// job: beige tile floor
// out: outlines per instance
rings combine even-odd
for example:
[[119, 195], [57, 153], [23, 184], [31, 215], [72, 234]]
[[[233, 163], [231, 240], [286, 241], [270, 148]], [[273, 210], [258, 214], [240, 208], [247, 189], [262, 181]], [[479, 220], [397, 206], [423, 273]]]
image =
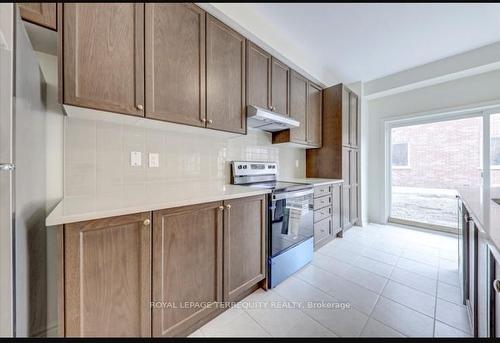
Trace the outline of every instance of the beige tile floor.
[[246, 298], [235, 307], [228, 310], [195, 332], [190, 336], [197, 337], [243, 336], [250, 337], [337, 336], [390, 337], [397, 336], [424, 337], [456, 337], [471, 336], [466, 309], [460, 302], [457, 254], [457, 239], [453, 236], [386, 225], [369, 224], [365, 227], [355, 227], [346, 232], [344, 238], [335, 240], [315, 252], [313, 262], [275, 288], [268, 291], [258, 290]]

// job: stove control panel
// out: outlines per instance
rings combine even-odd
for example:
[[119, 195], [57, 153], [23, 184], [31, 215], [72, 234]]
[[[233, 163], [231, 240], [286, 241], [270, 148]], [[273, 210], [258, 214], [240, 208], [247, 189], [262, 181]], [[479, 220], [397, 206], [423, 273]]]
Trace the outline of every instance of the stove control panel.
[[232, 171], [234, 176], [241, 176], [262, 175], [277, 175], [277, 163], [273, 162], [252, 162], [236, 161], [231, 162], [232, 167]]

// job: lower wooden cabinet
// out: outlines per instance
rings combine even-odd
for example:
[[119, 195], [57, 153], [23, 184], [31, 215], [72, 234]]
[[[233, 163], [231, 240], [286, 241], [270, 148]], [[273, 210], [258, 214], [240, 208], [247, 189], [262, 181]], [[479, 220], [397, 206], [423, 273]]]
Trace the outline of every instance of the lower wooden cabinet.
[[60, 332], [66, 336], [77, 337], [120, 336], [187, 336], [228, 307], [220, 305], [224, 302], [238, 301], [260, 286], [266, 275], [266, 215], [267, 207], [265, 195], [202, 204], [69, 224], [62, 229], [62, 244], [64, 272], [62, 278]]
[[[217, 303], [223, 301], [222, 249], [223, 225], [223, 212], [222, 201], [204, 204], [153, 212], [153, 226], [153, 302], [161, 304], [153, 308], [153, 336], [170, 336], [187, 335], [192, 327], [218, 310]], [[205, 306], [199, 308], [200, 303]]]
[[72, 337], [124, 336], [151, 336], [151, 312], [150, 308], [151, 292], [151, 240], [150, 213], [135, 214], [65, 225], [64, 232], [64, 320], [60, 325], [65, 325], [65, 335]]
[[237, 199], [224, 202], [224, 301], [237, 301], [262, 280], [265, 278], [266, 272], [266, 198], [263, 196]]
[[341, 214], [342, 204], [342, 183], [335, 183], [326, 185], [316, 186], [314, 196], [314, 248], [317, 249], [334, 239], [337, 235], [342, 234], [342, 218]]

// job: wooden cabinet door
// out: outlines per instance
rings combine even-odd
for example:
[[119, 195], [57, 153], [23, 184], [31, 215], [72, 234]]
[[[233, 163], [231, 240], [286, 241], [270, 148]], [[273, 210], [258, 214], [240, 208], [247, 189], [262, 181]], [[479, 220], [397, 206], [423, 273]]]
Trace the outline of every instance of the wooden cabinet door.
[[350, 113], [349, 109], [350, 99], [350, 92], [344, 87], [342, 87], [342, 100], [341, 104], [342, 112], [342, 145], [346, 146], [350, 145], [351, 138], [350, 137], [351, 133], [350, 124]]
[[351, 201], [351, 186], [347, 184], [344, 183], [342, 190], [343, 194], [342, 195], [342, 221], [343, 229], [345, 230], [351, 227], [352, 225], [351, 221], [350, 220], [351, 215], [350, 217], [351, 209], [350, 211]]
[[266, 52], [250, 41], [247, 40], [247, 47], [246, 54], [247, 52], [246, 67], [246, 100], [247, 104], [266, 109], [271, 109], [271, 63], [272, 59], [271, 55]]
[[207, 14], [206, 35], [206, 98], [207, 106], [206, 111], [207, 123], [207, 127], [215, 129], [239, 133], [246, 133], [245, 84], [245, 38], [215, 18]]
[[20, 10], [20, 14], [22, 19], [38, 25], [46, 27], [50, 29], [57, 30], [57, 3], [18, 3]]
[[358, 137], [359, 123], [359, 108], [358, 99], [357, 95], [351, 92], [349, 95], [349, 106], [350, 128], [350, 142], [349, 142], [352, 147], [359, 147]]
[[297, 128], [290, 129], [290, 140], [297, 143], [307, 144], [307, 103], [308, 81], [299, 74], [292, 70], [290, 80], [290, 116], [294, 119], [300, 122], [300, 126]]
[[351, 199], [350, 212], [350, 223], [353, 225], [357, 224], [358, 218], [358, 186], [356, 185], [352, 185], [350, 189], [351, 193], [350, 195]]
[[315, 250], [319, 248], [324, 245], [331, 240], [332, 232], [332, 218], [331, 216], [314, 223], [314, 248]]
[[153, 337], [188, 335], [192, 327], [218, 313], [217, 303], [222, 302], [223, 298], [222, 289], [223, 214], [221, 201], [153, 212], [153, 287], [152, 291], [153, 301], [169, 305], [153, 308]]
[[260, 281], [264, 279], [266, 274], [266, 196], [257, 196], [246, 198], [236, 199], [224, 202], [225, 207], [224, 212], [224, 301], [237, 301], [250, 290]]
[[65, 324], [66, 336], [92, 337], [101, 336], [151, 336], [151, 330], [151, 241], [150, 212], [64, 225], [65, 283]]
[[350, 149], [349, 167], [349, 171], [350, 175], [349, 180], [351, 185], [357, 185], [358, 183], [358, 166], [359, 154], [359, 150], [355, 149]]
[[67, 3], [63, 5], [64, 11], [63, 31], [64, 49], [63, 67], [64, 71], [64, 90], [63, 101], [68, 104], [121, 113], [143, 116], [144, 98], [144, 5], [131, 3]]
[[307, 140], [310, 145], [317, 147], [321, 147], [322, 135], [321, 121], [322, 113], [322, 96], [321, 89], [310, 82], [308, 85], [307, 110]]
[[205, 126], [206, 117], [205, 112], [205, 12], [197, 6], [187, 3], [146, 3], [145, 28], [146, 110], [146, 117], [167, 121], [196, 126]]
[[276, 112], [283, 115], [289, 115], [289, 99], [290, 93], [289, 89], [290, 81], [290, 68], [283, 63], [273, 57], [272, 59], [271, 78], [271, 103], [272, 111]]
[[334, 184], [332, 186], [333, 190], [332, 197], [333, 209], [333, 213], [332, 232], [334, 236], [342, 230], [342, 184]]
[[352, 149], [347, 147], [342, 147], [342, 178], [344, 182], [344, 184], [350, 185], [352, 184], [351, 179], [352, 176], [351, 171], [351, 166], [352, 162], [351, 161], [352, 157], [351, 153]]

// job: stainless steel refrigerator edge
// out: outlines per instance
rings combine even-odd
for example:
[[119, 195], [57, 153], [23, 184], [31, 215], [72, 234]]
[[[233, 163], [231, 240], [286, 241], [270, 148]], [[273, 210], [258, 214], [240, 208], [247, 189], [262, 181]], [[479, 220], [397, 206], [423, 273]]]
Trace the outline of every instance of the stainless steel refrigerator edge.
[[[44, 245], [46, 234], [45, 226], [46, 206], [46, 141], [44, 91], [45, 84], [39, 65], [18, 12], [17, 5], [15, 9], [13, 63], [6, 63], [2, 60], [2, 72], [10, 68], [13, 73], [13, 85], [11, 94], [3, 90], [9, 85], [2, 84], [1, 104], [12, 101], [12, 111], [6, 110], [7, 106], [2, 105], [1, 120], [1, 138], [2, 154], [0, 162], [4, 164], [4, 168], [0, 172], [2, 197], [1, 202], [1, 229], [3, 233], [10, 232], [14, 259], [13, 282], [13, 335], [18, 336], [32, 336], [37, 335], [36, 329], [45, 327], [46, 310], [43, 301], [46, 292], [43, 282], [36, 281], [46, 277], [45, 269], [45, 254]], [[16, 168], [11, 169], [10, 164]]]
[[12, 144], [12, 108], [13, 82], [12, 78], [13, 70], [13, 4], [0, 4], [0, 162], [3, 168], [0, 171], [0, 302], [2, 306], [0, 313], [0, 336], [12, 336], [14, 324], [13, 297], [13, 265], [12, 198], [12, 173], [7, 170], [3, 171], [4, 168], [8, 169], [13, 157]]

